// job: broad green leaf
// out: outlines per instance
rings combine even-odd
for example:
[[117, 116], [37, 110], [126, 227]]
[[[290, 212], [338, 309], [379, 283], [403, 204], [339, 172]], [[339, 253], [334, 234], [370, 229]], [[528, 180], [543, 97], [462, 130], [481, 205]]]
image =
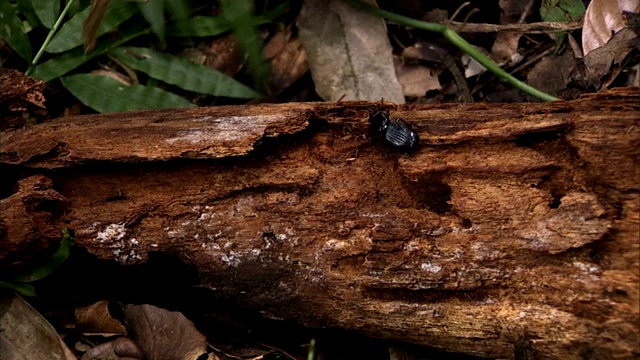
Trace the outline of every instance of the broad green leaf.
[[167, 11], [171, 14], [173, 18], [177, 19], [181, 19], [181, 20], [190, 18], [191, 12], [191, 5], [189, 0], [170, 0], [172, 1], [165, 0], [165, 7]]
[[122, 38], [116, 39], [110, 39], [106, 41], [98, 42], [96, 49], [86, 55], [81, 48], [75, 49], [47, 61], [35, 67], [32, 76], [46, 82], [48, 82], [62, 76], [93, 58], [103, 54], [119, 46], [128, 41], [137, 37], [148, 33], [149, 29], [144, 28], [145, 24], [137, 24], [125, 30], [121, 33]]
[[[64, 24], [58, 33], [54, 36], [52, 40], [45, 50], [50, 53], [60, 53], [74, 48], [83, 44], [83, 25], [91, 9], [88, 7], [77, 14]], [[115, 29], [123, 22], [127, 20], [136, 13], [136, 8], [132, 3], [122, 0], [112, 0], [108, 10], [104, 16], [96, 34], [98, 36]]]
[[47, 262], [33, 269], [27, 273], [17, 276], [12, 279], [13, 282], [31, 282], [39, 280], [49, 275], [63, 263], [70, 255], [70, 249], [75, 243], [67, 228], [63, 229], [63, 236], [55, 253], [51, 256]]
[[[583, 17], [586, 10], [582, 0], [543, 0], [540, 9], [540, 14], [543, 21], [554, 22], [565, 22], [577, 20]], [[566, 36], [566, 34], [562, 32], [558, 32], [553, 35], [555, 35], [556, 43], [556, 51], [558, 51]]]
[[151, 87], [140, 85], [135, 85], [127, 86], [118, 81], [108, 77], [90, 74], [78, 74], [65, 77], [61, 79], [64, 86], [76, 97], [83, 103], [88, 106], [101, 113], [120, 112], [132, 110], [169, 108], [182, 108], [195, 107], [196, 105], [181, 97], [155, 87]]
[[239, 98], [255, 98], [261, 96], [258, 92], [230, 77], [220, 72], [179, 57], [159, 52], [147, 48], [123, 47], [112, 51], [111, 54], [126, 65], [136, 70], [144, 72], [151, 77], [193, 92], [212, 95]]
[[60, 0], [31, 0], [32, 5], [35, 12], [43, 26], [49, 29], [51, 29], [60, 13]]
[[151, 26], [152, 31], [164, 44], [165, 19], [164, 14], [164, 10], [165, 0], [149, 0], [146, 2], [138, 2], [137, 5], [139, 10], [145, 19]]
[[584, 15], [586, 9], [582, 0], [543, 0], [540, 9], [540, 14], [543, 21], [554, 22], [566, 22], [581, 19]]
[[0, 281], [0, 287], [4, 288], [8, 288], [14, 290], [19, 293], [26, 296], [36, 296], [35, 289], [31, 284], [27, 284], [23, 283], [8, 281]]
[[[29, 23], [31, 28], [41, 27], [42, 25], [35, 12], [32, 4], [31, 0], [17, 0], [16, 3], [18, 12], [24, 16]], [[25, 26], [25, 29], [29, 28]], [[25, 33], [29, 32], [25, 30]], [[24, 27], [24, 22], [23, 25]]]
[[247, 56], [247, 63], [257, 89], [266, 93], [269, 73], [268, 65], [262, 57], [262, 41], [259, 35], [256, 27], [252, 24], [253, 12], [253, 0], [220, 0], [223, 10], [222, 15], [233, 28], [233, 34], [239, 47], [244, 51]]
[[3, 38], [10, 47], [23, 58], [29, 62], [32, 60], [32, 49], [28, 38], [23, 28], [21, 20], [18, 18], [16, 10], [14, 6], [6, 0], [0, 0], [0, 38]]
[[221, 17], [203, 16], [196, 16], [187, 20], [178, 20], [167, 26], [167, 36], [194, 36], [198, 37], [215, 36], [231, 30], [231, 26], [226, 20]]

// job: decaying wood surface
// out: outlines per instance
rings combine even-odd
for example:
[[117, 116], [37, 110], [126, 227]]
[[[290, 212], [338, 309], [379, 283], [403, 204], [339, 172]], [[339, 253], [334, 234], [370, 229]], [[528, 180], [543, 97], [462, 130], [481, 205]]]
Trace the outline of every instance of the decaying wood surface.
[[[79, 245], [102, 258], [112, 258], [126, 264], [144, 262], [150, 252], [167, 252], [198, 268], [203, 283], [218, 296], [233, 299], [268, 316], [295, 320], [310, 326], [328, 326], [355, 330], [370, 336], [404, 340], [443, 349], [494, 358], [569, 359], [592, 358], [629, 358], [640, 354], [638, 295], [640, 156], [640, 90], [623, 89], [584, 97], [575, 101], [535, 104], [404, 106], [358, 102], [240, 106], [73, 117], [2, 134], [0, 172], [13, 175], [3, 180], [1, 261], [8, 264], [56, 239], [62, 226], [74, 229]], [[404, 155], [368, 137], [367, 115], [382, 107], [418, 126], [423, 145], [413, 155]]]

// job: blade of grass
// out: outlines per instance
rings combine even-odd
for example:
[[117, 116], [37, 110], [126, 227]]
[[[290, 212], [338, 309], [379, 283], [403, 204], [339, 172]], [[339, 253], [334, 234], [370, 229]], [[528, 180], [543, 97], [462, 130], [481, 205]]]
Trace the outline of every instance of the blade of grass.
[[51, 40], [59, 27], [63, 19], [70, 8], [73, 4], [75, 0], [69, 0], [67, 4], [59, 16], [57, 20], [53, 26], [50, 30], [46, 38], [41, 47], [36, 55], [33, 59], [29, 67], [25, 73], [26, 75], [30, 75], [40, 58], [43, 54], [45, 49], [48, 45]]
[[88, 54], [84, 54], [84, 52], [81, 48], [75, 49], [59, 56], [39, 65], [34, 68], [32, 76], [46, 82], [49, 82], [64, 75], [74, 69], [88, 61], [109, 51], [135, 38], [149, 33], [151, 29], [143, 27], [147, 24], [137, 24], [123, 31], [120, 38], [99, 42], [95, 50]]
[[12, 4], [5, 0], [0, 0], [0, 38], [3, 38], [10, 47], [24, 59], [31, 62], [32, 54], [32, 48], [29, 40], [23, 28], [22, 23], [18, 17], [16, 9]]
[[151, 87], [140, 85], [134, 85], [128, 86], [108, 77], [90, 74], [78, 74], [65, 77], [61, 79], [64, 86], [76, 97], [83, 103], [88, 106], [101, 113], [118, 112], [122, 112], [131, 110], [196, 107], [196, 105], [181, 97], [155, 87]]
[[159, 52], [147, 48], [123, 47], [111, 51], [111, 55], [133, 69], [144, 72], [151, 77], [176, 86], [189, 91], [216, 96], [222, 96], [247, 99], [259, 97], [259, 93], [229, 76], [203, 65], [199, 65], [179, 57]]
[[239, 48], [243, 50], [247, 57], [247, 63], [253, 79], [255, 88], [262, 93], [267, 93], [268, 85], [269, 68], [267, 63], [262, 59], [262, 41], [259, 35], [256, 27], [252, 25], [253, 11], [253, 0], [220, 0], [223, 10], [222, 15], [231, 26], [235, 38]]
[[151, 26], [152, 31], [164, 45], [165, 39], [165, 21], [164, 8], [165, 2], [161, 0], [153, 0], [155, 1], [139, 2], [137, 3], [138, 9], [145, 19]]
[[[67, 22], [62, 27], [58, 33], [54, 37], [45, 49], [48, 53], [60, 53], [77, 47], [83, 44], [83, 26], [85, 21], [88, 16], [91, 9], [88, 7], [74, 16]], [[123, 22], [127, 20], [136, 13], [136, 9], [134, 5], [127, 1], [118, 0], [120, 1], [113, 1], [103, 18], [97, 31], [96, 37], [115, 29]]]
[[[222, 16], [196, 16], [186, 20], [177, 20], [167, 26], [166, 32], [167, 36], [185, 37], [192, 36], [197, 37], [216, 36], [226, 32], [232, 30], [231, 24]], [[286, 1], [271, 10], [267, 11], [260, 15], [250, 17], [249, 24], [254, 27], [270, 23], [276, 18], [284, 13], [289, 8], [289, 2]]]
[[365, 11], [377, 16], [382, 17], [390, 21], [398, 24], [435, 32], [440, 33], [448, 40], [486, 68], [513, 86], [533, 96], [545, 101], [561, 100], [539, 90], [517, 79], [502, 69], [498, 65], [455, 32], [444, 25], [425, 22], [389, 12], [356, 0], [346, 0], [353, 8]]

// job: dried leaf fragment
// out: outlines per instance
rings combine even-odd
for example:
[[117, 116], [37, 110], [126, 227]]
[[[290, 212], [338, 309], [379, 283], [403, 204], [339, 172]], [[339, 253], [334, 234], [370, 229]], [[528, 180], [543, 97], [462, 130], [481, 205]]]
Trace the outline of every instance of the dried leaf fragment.
[[133, 337], [149, 360], [174, 359], [195, 360], [206, 353], [206, 339], [182, 313], [170, 311], [150, 305], [126, 305], [124, 318]]
[[299, 36], [306, 50], [311, 71], [318, 94], [326, 100], [333, 101], [343, 98], [347, 100], [378, 100], [383, 99], [398, 103], [404, 103], [404, 96], [395, 75], [391, 48], [384, 20], [369, 14], [355, 10], [343, 1], [304, 0], [298, 20]]
[[584, 54], [586, 55], [592, 51], [604, 45], [611, 39], [613, 35], [628, 26], [622, 13], [626, 12], [637, 13], [640, 9], [640, 1], [636, 0], [592, 0], [586, 11], [583, 28], [582, 39]]

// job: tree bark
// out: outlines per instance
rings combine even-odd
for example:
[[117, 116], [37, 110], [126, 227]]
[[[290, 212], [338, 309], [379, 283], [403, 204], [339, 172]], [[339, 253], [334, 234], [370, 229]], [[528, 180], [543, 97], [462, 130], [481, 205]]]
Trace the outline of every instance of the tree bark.
[[[496, 358], [574, 359], [589, 358], [629, 358], [640, 354], [638, 281], [640, 160], [640, 90], [622, 89], [584, 96], [580, 100], [553, 103], [408, 106], [361, 102], [285, 104], [152, 111], [72, 117], [3, 134], [0, 152], [0, 172], [13, 175], [2, 183], [3, 236], [0, 242], [0, 261], [9, 264], [59, 238], [60, 227], [74, 229], [78, 244], [97, 256], [131, 264], [145, 261], [150, 251], [173, 253], [199, 270], [203, 284], [219, 295], [261, 311], [267, 316], [296, 320], [309, 326], [349, 328], [370, 336], [408, 341], [451, 351]], [[370, 138], [367, 118], [372, 111], [383, 109], [416, 125], [422, 141], [418, 150], [409, 156]]]

